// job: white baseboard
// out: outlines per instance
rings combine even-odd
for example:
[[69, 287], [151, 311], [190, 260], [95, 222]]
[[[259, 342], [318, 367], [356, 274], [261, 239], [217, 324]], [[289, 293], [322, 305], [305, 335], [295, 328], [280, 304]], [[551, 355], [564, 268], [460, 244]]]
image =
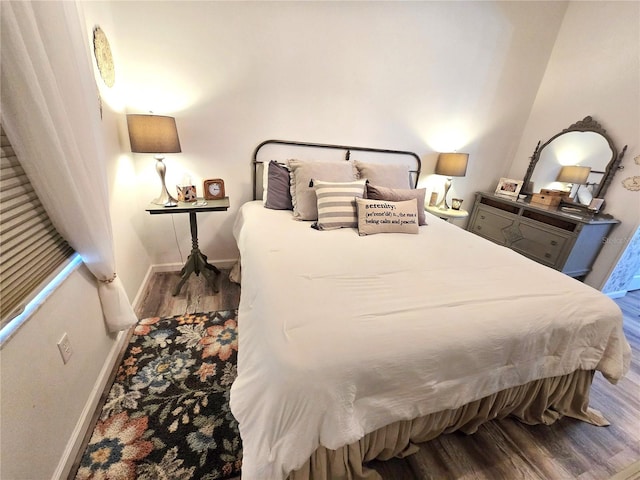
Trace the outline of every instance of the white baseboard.
[[[134, 310], [137, 310], [140, 305], [148, 284], [155, 273], [172, 272], [176, 272], [182, 270], [183, 264], [181, 263], [168, 263], [164, 264], [154, 264], [149, 267], [132, 303]], [[238, 259], [227, 259], [214, 262], [217, 267], [225, 269], [230, 269], [237, 263]]]
[[[179, 263], [167, 263], [165, 264], [157, 264], [151, 265], [150, 269], [150, 273], [153, 274], [154, 273], [180, 271], [185, 264]], [[236, 258], [233, 259], [226, 259], [211, 261], [213, 260], [207, 260], [212, 264], [220, 268], [229, 269], [239, 260]], [[145, 276], [145, 282], [147, 279]]]
[[151, 278], [154, 272], [153, 270], [153, 266], [150, 266], [147, 271], [140, 285], [132, 302], [133, 311], [137, 310], [141, 303], [142, 297]]
[[627, 290], [618, 290], [620, 291], [610, 292], [606, 293], [607, 296], [612, 299], [622, 298], [623, 297], [627, 294]]
[[640, 460], [635, 462], [625, 469], [617, 474], [611, 477], [610, 480], [640, 480]]
[[91, 421], [114, 368], [122, 348], [127, 338], [127, 331], [120, 331], [117, 336], [107, 358], [106, 359], [83, 410], [78, 420], [52, 478], [58, 480], [67, 480], [77, 456], [83, 443], [85, 435], [91, 425]]
[[150, 266], [150, 270], [151, 274], [155, 273], [168, 272], [180, 271], [184, 265], [181, 263], [168, 263], [166, 264], [155, 264]]

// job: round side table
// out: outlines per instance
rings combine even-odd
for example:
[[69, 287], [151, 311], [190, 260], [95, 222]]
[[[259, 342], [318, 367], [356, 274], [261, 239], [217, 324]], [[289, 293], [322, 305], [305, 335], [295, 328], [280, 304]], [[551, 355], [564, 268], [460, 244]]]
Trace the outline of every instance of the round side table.
[[435, 206], [425, 206], [425, 210], [434, 215], [442, 219], [447, 221], [451, 221], [455, 219], [466, 218], [470, 212], [462, 209], [457, 210], [450, 208], [444, 210], [439, 208]]

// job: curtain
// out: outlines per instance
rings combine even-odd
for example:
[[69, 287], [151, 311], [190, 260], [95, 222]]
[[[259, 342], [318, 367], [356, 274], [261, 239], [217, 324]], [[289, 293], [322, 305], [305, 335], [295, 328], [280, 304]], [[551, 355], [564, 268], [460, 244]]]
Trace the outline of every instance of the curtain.
[[137, 320], [120, 280], [116, 275], [106, 169], [106, 157], [98, 103], [98, 94], [83, 26], [75, 2], [17, 2], [2, 2], [1, 29], [1, 102], [3, 123], [25, 170], [56, 228], [79, 254], [95, 278], [106, 324], [110, 331], [123, 330], [135, 324]]

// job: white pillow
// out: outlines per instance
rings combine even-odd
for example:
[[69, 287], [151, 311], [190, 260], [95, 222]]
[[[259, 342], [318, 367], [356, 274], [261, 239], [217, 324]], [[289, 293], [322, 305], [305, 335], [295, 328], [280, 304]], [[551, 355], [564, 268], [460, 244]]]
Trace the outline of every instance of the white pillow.
[[356, 228], [358, 223], [356, 212], [356, 198], [363, 198], [366, 180], [359, 180], [351, 182], [329, 182], [313, 180], [313, 183], [317, 199], [318, 220], [313, 226], [319, 230], [329, 230], [341, 228]]
[[316, 192], [310, 183], [312, 179], [318, 179], [323, 181], [338, 182], [347, 182], [356, 180], [356, 175], [353, 163], [349, 161], [335, 162], [306, 162], [295, 160], [289, 160], [289, 166], [291, 173], [291, 192], [293, 207], [293, 217], [298, 220], [317, 220], [318, 216]]
[[397, 202], [381, 200], [363, 199], [356, 198], [359, 235], [367, 235], [381, 233], [406, 233], [415, 234], [419, 233], [417, 203], [415, 199]]

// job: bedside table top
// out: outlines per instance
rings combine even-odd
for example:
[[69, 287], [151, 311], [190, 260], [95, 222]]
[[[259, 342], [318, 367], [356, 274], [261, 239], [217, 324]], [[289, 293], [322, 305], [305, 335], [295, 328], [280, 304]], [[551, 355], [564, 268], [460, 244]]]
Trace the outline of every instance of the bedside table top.
[[191, 212], [204, 211], [225, 211], [230, 207], [229, 197], [217, 200], [205, 200], [202, 198], [198, 198], [196, 202], [178, 202], [178, 205], [174, 207], [166, 207], [152, 203], [147, 206], [145, 210], [151, 214], [165, 214]]
[[468, 216], [469, 212], [465, 210], [461, 209], [457, 210], [451, 208], [444, 210], [441, 209], [436, 206], [425, 206], [425, 210], [432, 214], [441, 218], [464, 218]]

